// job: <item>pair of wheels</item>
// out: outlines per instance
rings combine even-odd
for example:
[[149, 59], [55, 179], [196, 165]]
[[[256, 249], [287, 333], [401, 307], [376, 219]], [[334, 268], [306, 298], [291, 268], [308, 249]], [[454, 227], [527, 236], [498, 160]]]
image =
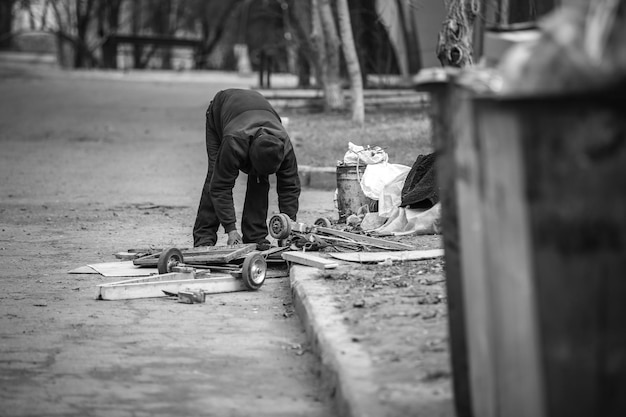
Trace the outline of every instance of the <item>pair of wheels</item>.
[[[244, 259], [241, 272], [243, 281], [246, 288], [250, 290], [258, 290], [264, 283], [266, 276], [267, 267], [265, 259], [259, 252], [250, 252]], [[165, 250], [159, 255], [157, 266], [159, 274], [164, 274], [172, 272], [174, 267], [183, 264], [183, 253], [177, 248], [173, 247]]]
[[[269, 232], [272, 237], [279, 240], [287, 239], [291, 235], [292, 229], [291, 225], [293, 221], [286, 214], [282, 213], [274, 215], [270, 218], [269, 225]], [[314, 223], [315, 226], [330, 227], [333, 223], [327, 218], [323, 217], [317, 219]]]

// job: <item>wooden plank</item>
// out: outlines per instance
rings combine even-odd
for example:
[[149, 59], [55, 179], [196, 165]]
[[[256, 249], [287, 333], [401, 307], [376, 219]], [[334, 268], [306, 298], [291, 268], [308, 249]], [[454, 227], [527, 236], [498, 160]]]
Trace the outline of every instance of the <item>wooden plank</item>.
[[207, 293], [221, 293], [241, 291], [247, 290], [242, 280], [230, 276], [225, 276], [185, 280], [180, 280], [153, 282], [140, 282], [121, 285], [114, 285], [110, 286], [106, 284], [99, 286], [98, 293], [96, 299], [103, 300], [120, 300], [150, 298], [163, 297], [167, 295], [162, 291], [173, 293], [177, 293], [182, 290], [201, 290]]
[[321, 234], [327, 234], [344, 238], [353, 240], [353, 241], [367, 245], [385, 249], [396, 250], [411, 250], [415, 249], [413, 246], [401, 243], [373, 237], [337, 230], [330, 228], [318, 226], [314, 229]]
[[98, 285], [100, 286], [114, 286], [138, 283], [157, 283], [163, 281], [185, 280], [194, 279], [205, 276], [210, 275], [210, 271], [202, 271], [198, 272], [192, 271], [194, 272], [175, 272], [164, 274], [157, 274], [145, 277], [133, 278]]
[[330, 253], [328, 254], [334, 258], [346, 261], [362, 263], [378, 263], [386, 260], [399, 261], [413, 261], [431, 259], [444, 256], [444, 249], [434, 249], [432, 250], [398, 251], [374, 252], [344, 252]]
[[216, 293], [246, 290], [242, 280], [238, 279], [230, 274], [212, 274], [208, 271], [197, 271], [193, 270], [189, 272], [178, 272], [124, 280], [98, 285], [96, 289], [95, 299], [112, 300], [146, 298], [161, 297], [166, 295], [162, 292], [176, 293], [183, 289], [201, 289], [208, 293]]
[[216, 249], [207, 253], [200, 253], [200, 251], [194, 253], [193, 251], [183, 253], [183, 262], [192, 264], [193, 263], [207, 264], [216, 263], [227, 263], [233, 260], [241, 258], [256, 250], [256, 244], [243, 244], [241, 245], [234, 245], [222, 247], [212, 247]]
[[338, 263], [331, 260], [307, 253], [295, 251], [288, 252], [283, 252], [282, 257], [287, 261], [292, 262], [308, 266], [310, 266], [322, 269], [330, 269], [338, 267]]
[[[240, 258], [250, 253], [256, 249], [256, 244], [240, 244], [242, 245], [219, 246], [208, 247], [188, 248], [180, 249], [183, 256], [183, 263], [195, 264], [227, 263], [235, 259]], [[160, 253], [152, 254], [133, 260], [134, 264], [140, 266], [156, 266]]]
[[246, 244], [227, 245], [221, 246], [205, 246], [192, 248], [182, 249], [181, 252], [188, 255], [197, 255], [218, 254], [225, 255], [234, 254], [234, 256], [239, 256], [242, 254], [246, 254], [256, 249], [256, 244], [252, 243]]

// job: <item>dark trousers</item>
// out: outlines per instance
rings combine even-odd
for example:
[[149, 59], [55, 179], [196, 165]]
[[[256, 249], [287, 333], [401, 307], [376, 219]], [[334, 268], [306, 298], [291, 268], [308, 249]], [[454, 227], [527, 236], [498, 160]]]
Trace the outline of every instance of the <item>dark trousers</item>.
[[[244, 243], [257, 243], [267, 238], [268, 231], [267, 229], [268, 195], [270, 186], [268, 177], [248, 175], [247, 186], [242, 218], [241, 223], [241, 227]], [[212, 173], [212, 168], [210, 165], [204, 185], [193, 231], [194, 246], [213, 246], [217, 241], [217, 233], [220, 223], [217, 215], [215, 211], [209, 190]]]
[[270, 187], [268, 176], [262, 176], [248, 175], [246, 194], [244, 204], [241, 226], [244, 243], [257, 243], [267, 238], [268, 231], [267, 226], [268, 202], [268, 195]]
[[[203, 189], [193, 230], [194, 247], [201, 246], [213, 246], [217, 241], [217, 233], [220, 223], [211, 198], [210, 185], [221, 141], [218, 139], [213, 119], [212, 102], [207, 110], [206, 121], [206, 143], [208, 158], [208, 170]], [[244, 243], [257, 243], [267, 238], [268, 231], [266, 222], [268, 209], [269, 178], [265, 176], [248, 175], [248, 180], [241, 224], [242, 235]]]

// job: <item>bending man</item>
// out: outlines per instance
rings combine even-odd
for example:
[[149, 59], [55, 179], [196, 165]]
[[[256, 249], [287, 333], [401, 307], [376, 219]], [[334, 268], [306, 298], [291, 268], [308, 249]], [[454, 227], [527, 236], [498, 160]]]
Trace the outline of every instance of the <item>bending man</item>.
[[[300, 187], [297, 162], [291, 142], [278, 114], [264, 97], [256, 91], [239, 89], [227, 89], [217, 93], [208, 108], [206, 115], [206, 144], [208, 156], [208, 171], [201, 197], [193, 232], [194, 246], [214, 246], [217, 241], [217, 231], [221, 223], [228, 236], [227, 244], [256, 243], [259, 250], [266, 250], [270, 245], [267, 236], [267, 222], [269, 183], [269, 175], [276, 173], [279, 210], [295, 221], [298, 210]], [[240, 170], [248, 175], [246, 193], [241, 224], [242, 237], [237, 230], [232, 191]]]

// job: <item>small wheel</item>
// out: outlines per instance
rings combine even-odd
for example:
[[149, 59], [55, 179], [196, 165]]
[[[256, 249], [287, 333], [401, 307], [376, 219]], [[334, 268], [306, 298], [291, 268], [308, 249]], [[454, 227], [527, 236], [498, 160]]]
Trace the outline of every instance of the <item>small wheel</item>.
[[270, 235], [274, 238], [279, 240], [289, 237], [291, 230], [290, 224], [291, 220], [286, 214], [282, 213], [271, 217], [269, 223], [269, 229]]
[[332, 225], [332, 224], [331, 220], [325, 217], [322, 217], [315, 220], [314, 225], [316, 226], [327, 227], [331, 227]]
[[242, 278], [246, 287], [250, 290], [258, 290], [263, 284], [265, 280], [267, 267], [264, 257], [258, 252], [252, 252], [245, 257], [242, 267]]
[[159, 274], [164, 274], [172, 272], [172, 268], [183, 262], [183, 256], [180, 250], [174, 247], [165, 250], [160, 254], [158, 259], [157, 266]]

